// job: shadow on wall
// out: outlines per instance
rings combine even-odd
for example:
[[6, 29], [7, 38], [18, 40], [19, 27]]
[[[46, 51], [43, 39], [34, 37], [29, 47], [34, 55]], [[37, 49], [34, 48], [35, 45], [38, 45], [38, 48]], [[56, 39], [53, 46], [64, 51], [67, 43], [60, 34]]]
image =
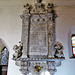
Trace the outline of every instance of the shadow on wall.
[[72, 51], [72, 47], [71, 38], [72, 34], [75, 34], [75, 26], [72, 26], [69, 31], [68, 34], [68, 48], [69, 54], [69, 58], [73, 56]]
[[9, 52], [7, 47], [4, 41], [0, 38], [0, 75], [7, 75], [8, 64]]

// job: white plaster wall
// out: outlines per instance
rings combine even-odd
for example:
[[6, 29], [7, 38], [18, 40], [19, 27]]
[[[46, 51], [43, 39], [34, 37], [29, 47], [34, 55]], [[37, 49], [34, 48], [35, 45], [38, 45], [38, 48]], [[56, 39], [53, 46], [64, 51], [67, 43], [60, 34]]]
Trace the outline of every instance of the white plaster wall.
[[[56, 40], [61, 42], [63, 44], [64, 48], [65, 61], [63, 61], [61, 66], [57, 69], [58, 71], [54, 74], [57, 75], [74, 75], [75, 69], [75, 62], [74, 64], [75, 60], [75, 59], [69, 59], [69, 50], [72, 50], [70, 49], [72, 48], [69, 49], [68, 45], [69, 47], [71, 44], [69, 46], [68, 43], [70, 43], [71, 39], [70, 41], [70, 37], [68, 41], [68, 36], [71, 37], [71, 35], [69, 36], [70, 33], [69, 32], [72, 26], [75, 26], [75, 6], [74, 5], [68, 6], [65, 5], [65, 6], [56, 7], [56, 11], [58, 15], [58, 18], [56, 20]], [[75, 30], [75, 29], [73, 29], [73, 33]]]
[[[19, 15], [21, 15], [23, 10], [24, 10], [23, 5], [28, 2], [29, 3], [33, 4], [34, 5], [35, 0], [0, 0], [0, 38], [2, 38], [5, 42], [8, 47], [9, 51], [9, 60], [8, 71], [8, 75], [22, 75], [20, 71], [19, 72], [19, 67], [16, 66], [14, 61], [12, 59], [12, 54], [14, 53], [13, 49], [13, 45], [18, 44], [18, 41], [22, 40], [21, 39], [21, 33], [22, 23], [20, 18]], [[58, 16], [56, 20], [56, 41], [60, 41], [63, 45], [64, 46], [64, 50], [65, 60], [63, 61], [61, 66], [57, 68], [57, 73], [56, 71], [55, 75], [74, 75], [75, 73], [75, 59], [69, 59], [69, 53], [68, 49], [69, 51], [68, 47], [69, 49], [68, 44], [68, 33], [71, 27], [75, 25], [75, 1], [73, 0], [61, 0], [61, 1], [59, 0], [55, 1], [57, 0], [52, 1], [54, 0], [46, 0], [42, 1], [45, 3], [49, 2], [53, 2], [56, 6], [55, 9]]]

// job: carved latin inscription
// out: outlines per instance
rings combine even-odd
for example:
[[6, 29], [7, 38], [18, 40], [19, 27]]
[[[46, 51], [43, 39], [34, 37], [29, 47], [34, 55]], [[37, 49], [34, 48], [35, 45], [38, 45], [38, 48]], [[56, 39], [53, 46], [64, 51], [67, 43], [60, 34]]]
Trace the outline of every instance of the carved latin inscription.
[[28, 54], [33, 55], [47, 55], [48, 53], [48, 43], [47, 45], [48, 40], [47, 37], [48, 39], [47, 34], [47, 24], [41, 24], [43, 23], [39, 24], [31, 24], [30, 33], [30, 38], [31, 36], [30, 40], [29, 49], [30, 53]]

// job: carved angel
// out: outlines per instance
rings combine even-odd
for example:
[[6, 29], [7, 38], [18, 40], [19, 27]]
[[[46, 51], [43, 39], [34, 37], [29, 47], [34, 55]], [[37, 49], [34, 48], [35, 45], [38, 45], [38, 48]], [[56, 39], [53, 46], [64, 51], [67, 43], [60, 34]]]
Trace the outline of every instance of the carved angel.
[[22, 56], [22, 53], [23, 45], [20, 41], [19, 43], [19, 47], [18, 45], [14, 45], [13, 48], [13, 50], [16, 52], [13, 54], [13, 58], [18, 58]]

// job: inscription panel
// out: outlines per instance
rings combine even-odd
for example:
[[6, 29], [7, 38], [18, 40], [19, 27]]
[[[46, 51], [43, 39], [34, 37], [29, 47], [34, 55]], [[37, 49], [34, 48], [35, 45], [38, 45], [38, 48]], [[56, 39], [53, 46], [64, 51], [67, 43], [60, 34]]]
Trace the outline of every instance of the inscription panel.
[[39, 23], [41, 24], [31, 24], [30, 27], [30, 36], [29, 49], [29, 55], [48, 55], [48, 43], [47, 30], [47, 24]]

